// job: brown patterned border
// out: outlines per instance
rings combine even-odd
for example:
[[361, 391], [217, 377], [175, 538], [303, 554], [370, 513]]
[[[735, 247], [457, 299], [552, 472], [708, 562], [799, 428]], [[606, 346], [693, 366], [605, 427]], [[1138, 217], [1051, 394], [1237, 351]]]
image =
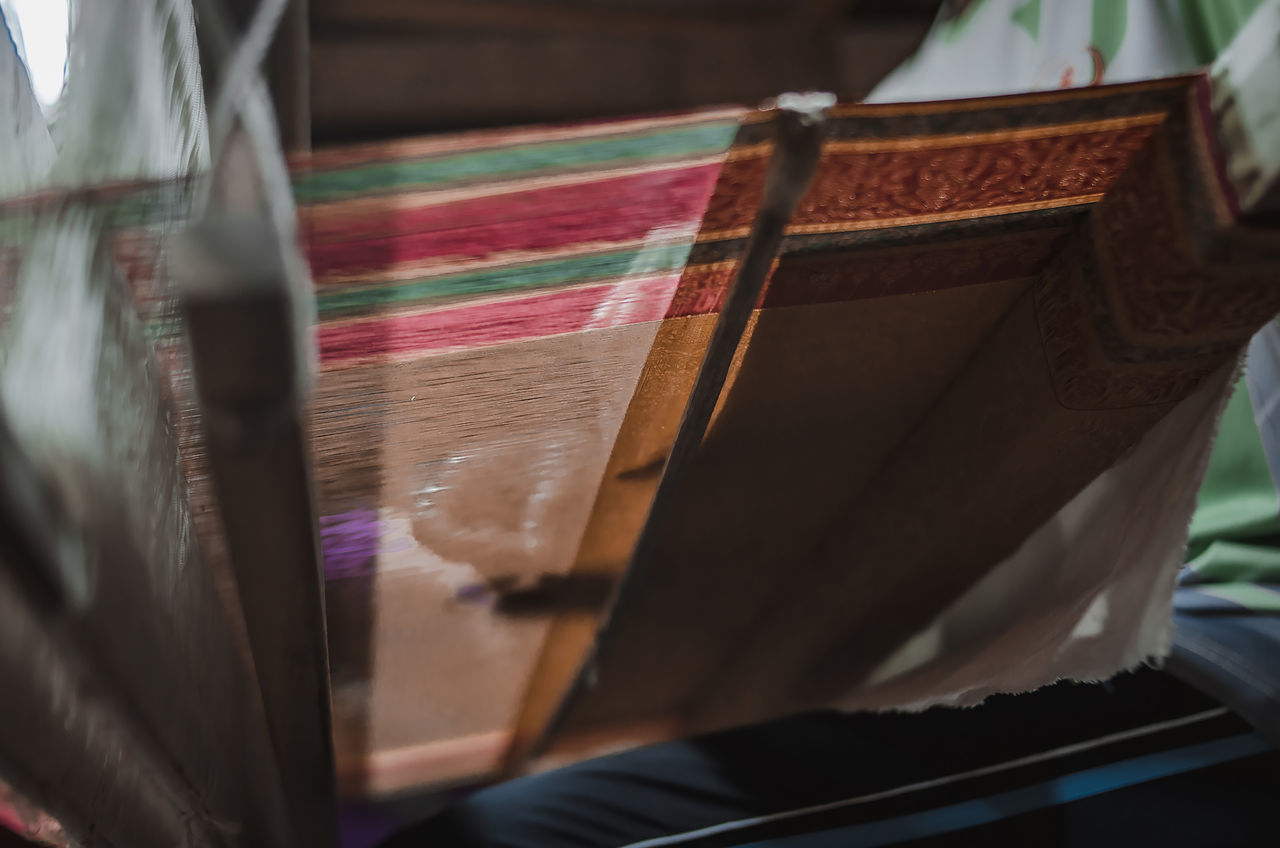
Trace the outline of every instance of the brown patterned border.
[[1231, 359], [1259, 326], [1280, 311], [1279, 254], [1267, 265], [1231, 265], [1215, 248], [1233, 225], [1217, 167], [1208, 155], [1213, 141], [1194, 102], [1197, 92], [1191, 90], [1182, 109], [1175, 112], [1090, 215], [1088, 221], [1046, 271], [1036, 289], [1037, 312], [1046, 358], [1060, 403], [1072, 409], [1101, 409], [1174, 402], [1188, 395], [1202, 379]]

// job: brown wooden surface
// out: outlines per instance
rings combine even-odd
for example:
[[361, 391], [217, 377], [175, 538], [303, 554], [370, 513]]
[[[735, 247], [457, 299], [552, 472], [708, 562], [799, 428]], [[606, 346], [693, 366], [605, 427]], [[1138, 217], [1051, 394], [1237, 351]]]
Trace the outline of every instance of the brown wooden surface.
[[604, 27], [658, 30], [683, 25], [692, 25], [713, 28], [735, 23], [757, 23], [813, 14], [815, 3], [790, 0], [627, 0], [607, 2], [596, 0], [312, 0], [314, 7], [314, 23], [319, 28], [384, 23], [424, 29], [448, 26], [529, 31], [581, 28], [596, 30]]
[[[617, 637], [598, 657], [599, 686], [574, 713], [575, 726], [612, 724], [649, 715], [680, 714], [689, 691], [711, 676], [749, 629], [756, 614], [740, 598], [767, 596], [778, 573], [762, 566], [795, 557], [795, 539], [812, 539], [840, 515], [844, 493], [858, 491], [904, 431], [923, 414], [991, 327], [1027, 285], [1023, 280], [921, 296], [762, 311], [745, 342], [741, 361], [680, 500], [677, 516], [663, 533], [654, 578], [625, 599], [617, 615], [631, 615], [631, 624], [619, 621]], [[630, 626], [659, 614], [668, 623], [656, 633], [646, 626], [643, 639]], [[805, 437], [798, 439], [794, 428], [803, 420]], [[714, 529], [727, 524], [736, 529], [731, 535]], [[748, 447], [757, 461], [741, 461]]]
[[[1030, 291], [1023, 290], [1013, 308], [978, 345], [972, 358], [933, 402], [926, 416], [883, 458], [872, 477], [824, 492], [832, 517], [815, 533], [817, 553], [801, 552], [790, 569], [777, 569], [749, 623], [729, 652], [717, 657], [697, 687], [692, 726], [723, 726], [831, 702], [857, 685], [884, 657], [1017, 546], [1076, 492], [1116, 461], [1172, 405], [1159, 405], [1094, 412], [1061, 409], [1045, 374]], [[760, 633], [776, 632], [780, 623], [787, 630], [785, 644], [766, 644]], [[824, 587], [797, 600], [801, 584]], [[826, 641], [833, 631], [841, 634], [836, 645]], [[797, 618], [799, 604], [808, 612]]]
[[376, 364], [326, 373], [321, 379], [313, 415], [321, 514], [332, 515], [377, 504], [379, 525], [396, 531], [378, 553], [377, 572], [328, 582], [338, 767], [344, 790], [357, 794], [400, 790], [417, 785], [477, 778], [496, 767], [553, 610], [515, 617], [494, 611], [492, 584], [505, 578], [526, 586], [569, 567], [609, 450], [657, 327], [640, 324], [424, 358], [392, 365]]
[[[310, 46], [311, 19], [310, 0], [290, 0], [279, 22], [271, 48], [262, 69], [277, 119], [281, 145], [288, 155], [309, 151], [311, 139]], [[230, 54], [239, 36], [249, 25], [258, 8], [259, 0], [197, 0], [197, 30], [207, 102], [213, 102]]]
[[300, 383], [300, 333], [272, 238], [263, 224], [255, 230], [234, 228], [225, 232], [202, 226], [185, 238], [194, 240], [174, 268], [186, 276], [185, 314], [214, 490], [217, 496], [267, 720], [297, 840], [320, 848], [336, 843], [335, 782], [321, 562], [311, 479], [313, 460], [305, 431], [305, 389]]
[[268, 62], [266, 73], [279, 126], [282, 147], [287, 155], [308, 151], [311, 143], [310, 28], [310, 0], [290, 0], [289, 6], [281, 20]]
[[856, 99], [911, 53], [927, 28], [939, 3], [753, 2], [749, 0], [718, 2], [458, 2], [454, 0], [312, 0], [312, 109], [316, 136], [331, 139], [677, 110], [719, 103], [753, 104], [785, 90], [826, 90]]
[[738, 28], [710, 33], [620, 33], [606, 29], [594, 34], [461, 32], [433, 35], [363, 38], [317, 34], [312, 43], [313, 117], [317, 133], [370, 135], [452, 128], [565, 120], [588, 116], [619, 116], [727, 103], [753, 103], [783, 90], [821, 88], [831, 80], [819, 70], [820, 57], [813, 52], [800, 53], [772, 28]]
[[[661, 465], [661, 475], [648, 503], [645, 524], [627, 562], [646, 562], [659, 553], [653, 542], [679, 513], [680, 499], [729, 374], [735, 369], [736, 357], [775, 262], [789, 220], [813, 178], [819, 158], [824, 134], [824, 96], [819, 94], [798, 109], [780, 108], [768, 113], [771, 133], [775, 138], [762, 200], [743, 251], [743, 256], [707, 342], [679, 422], [662, 458], [649, 462], [640, 475], [649, 478]], [[571, 685], [591, 687], [592, 669], [579, 676], [578, 669], [584, 661], [594, 665], [578, 622], [586, 617], [574, 616], [574, 634], [554, 634], [536, 670], [516, 724], [514, 742], [507, 758], [507, 770], [517, 770], [560, 730], [565, 689]], [[592, 575], [612, 586], [611, 597], [636, 591], [628, 578], [645, 574], [609, 563], [583, 560], [580, 554], [570, 576]]]

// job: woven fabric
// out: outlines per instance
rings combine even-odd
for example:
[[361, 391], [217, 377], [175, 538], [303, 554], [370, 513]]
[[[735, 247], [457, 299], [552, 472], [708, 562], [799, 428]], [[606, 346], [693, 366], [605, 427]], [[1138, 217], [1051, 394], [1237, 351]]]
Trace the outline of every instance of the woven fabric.
[[[1220, 179], [1203, 83], [1185, 78], [1059, 93], [943, 103], [837, 107], [817, 178], [791, 225], [753, 326], [670, 526], [658, 527], [660, 556], [635, 564], [598, 646], [585, 645], [580, 625], [568, 622], [547, 655], [592, 651], [593, 666], [564, 712], [565, 739], [647, 738], [743, 723], [819, 705], [880, 709], [978, 701], [991, 692], [1034, 688], [1058, 677], [1101, 678], [1167, 651], [1172, 583], [1225, 386], [1250, 335], [1280, 307], [1266, 269], [1275, 259], [1260, 240], [1247, 263], [1233, 267], [1226, 245], [1238, 238], [1229, 185]], [[628, 567], [631, 541], [646, 517], [636, 481], [655, 481], [693, 373], [676, 375], [668, 363], [696, 359], [741, 250], [770, 147], [748, 122], [730, 152], [682, 281], [620, 435], [575, 568]]]
[[[623, 566], [704, 344], [745, 239], [770, 145], [764, 123], [731, 111], [393, 143], [322, 152], [293, 164], [304, 242], [316, 278], [321, 366], [312, 422], [327, 573], [339, 762], [348, 789], [375, 791], [491, 770], [499, 756], [556, 601], [511, 615], [502, 599], [581, 566]], [[1274, 306], [1252, 281], [1210, 263], [1202, 278], [1164, 277], [1166, 262], [1150, 256], [1151, 285], [1102, 289], [1106, 297], [1126, 297], [1116, 327], [1080, 322], [1081, 304], [1097, 303], [1097, 268], [1144, 267], [1112, 252], [1115, 243], [1171, 243], [1132, 199], [1171, 189], [1168, 209], [1181, 210], [1177, 184], [1162, 181], [1170, 162], [1195, 161], [1197, 180], [1213, 177], [1211, 152], [1201, 148], [1203, 105], [1196, 82], [1183, 80], [1059, 95], [972, 102], [959, 107], [838, 107], [818, 180], [793, 224], [707, 443], [689, 503], [725, 503], [789, 478], [821, 479], [846, 489], [837, 500], [761, 497], [747, 533], [733, 539], [709, 533], [693, 509], [670, 565], [701, 584], [659, 590], [667, 632], [637, 629], [620, 668], [660, 682], [628, 691], [668, 698], [735, 629], [699, 642], [736, 604], [705, 614], [727, 568], [739, 584], [750, 575], [742, 556], [785, 561], [793, 552], [769, 546], [838, 520], [856, 486], [844, 464], [860, 444], [866, 471], [979, 350], [1017, 324], [1017, 361], [1036, 348], [1048, 372], [1043, 409], [1115, 422], [1076, 430], [1083, 458], [1044, 500], [974, 550], [952, 585], [900, 595], [916, 617], [1009, 553], [1049, 515], [1128, 451], [1139, 437], [1211, 379], [1226, 379], [1248, 329]], [[111, 230], [112, 249], [166, 373], [203, 552], [216, 562], [220, 536], [183, 358], [182, 329], [163, 269], [163, 228], [184, 217], [192, 186], [176, 182], [96, 188], [86, 194]], [[1184, 345], [1186, 329], [1143, 307], [1167, 278], [1192, 288], [1219, 276], [1232, 281], [1219, 313], [1198, 315], [1206, 334], [1198, 348]], [[664, 714], [664, 706], [602, 687], [593, 719]], [[1195, 187], [1177, 226], [1218, 227], [1231, 211]], [[1019, 423], [1006, 431], [1025, 457], [1058, 463], [1042, 444], [1057, 437]], [[951, 469], [912, 483], [917, 491], [966, 486], [977, 477]], [[22, 228], [8, 215], [0, 224], [4, 257], [20, 256]], [[62, 202], [48, 195], [9, 205], [18, 214]], [[981, 400], [956, 395], [955, 422]], [[822, 408], [841, 397], [862, 399], [831, 416]], [[906, 400], [897, 406], [876, 399], [878, 390]], [[889, 342], [902, 327], [921, 336]], [[1212, 386], [1201, 399], [1212, 422]], [[786, 428], [805, 420], [803, 440]], [[932, 365], [911, 350], [937, 353]]]
[[[478, 134], [321, 151], [293, 166], [304, 246], [313, 268], [320, 321], [316, 331], [322, 361], [312, 424], [329, 600], [339, 760], [354, 781], [379, 754], [432, 753], [434, 744], [476, 738], [479, 754], [450, 767], [471, 774], [491, 767], [524, 685], [545, 622], [493, 616], [491, 583], [524, 584], [568, 566], [622, 413], [686, 258], [741, 110], [717, 110], [670, 117]], [[176, 180], [83, 189], [74, 197], [95, 209], [163, 372], [201, 549], [215, 574], [229, 571], [217, 504], [213, 498], [177, 301], [164, 268], [167, 233], [189, 216], [194, 184]], [[0, 257], [21, 261], [29, 217], [67, 202], [69, 194], [56, 192], [9, 202], [0, 218]]]

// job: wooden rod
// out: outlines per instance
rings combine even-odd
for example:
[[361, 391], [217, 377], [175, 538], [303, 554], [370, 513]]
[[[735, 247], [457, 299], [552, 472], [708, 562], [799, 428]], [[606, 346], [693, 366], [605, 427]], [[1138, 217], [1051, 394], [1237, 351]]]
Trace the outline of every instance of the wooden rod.
[[268, 725], [298, 846], [326, 848], [335, 844], [335, 775], [322, 571], [312, 476], [312, 458], [304, 420], [307, 394], [302, 337], [309, 331], [299, 321], [281, 248], [271, 227], [258, 215], [231, 215], [204, 220], [184, 237], [172, 270], [182, 279], [184, 307], [214, 489], [218, 499]]
[[[702, 442], [730, 368], [732, 359], [762, 292], [780, 248], [785, 229], [815, 173], [825, 132], [825, 111], [836, 99], [828, 94], [790, 95], [778, 98], [774, 120], [776, 145], [767, 170], [762, 201], [752, 226], [745, 253], [728, 292], [685, 407], [682, 419], [643, 527], [627, 568], [614, 592], [613, 601], [646, 577], [645, 566], [655, 553], [658, 530], [670, 520], [678, 492]], [[527, 760], [545, 750], [561, 726], [569, 708], [592, 677], [593, 658], [588, 657], [556, 706], [526, 702], [504, 769], [510, 773], [519, 769]], [[609, 637], [607, 618], [597, 635], [596, 646]]]

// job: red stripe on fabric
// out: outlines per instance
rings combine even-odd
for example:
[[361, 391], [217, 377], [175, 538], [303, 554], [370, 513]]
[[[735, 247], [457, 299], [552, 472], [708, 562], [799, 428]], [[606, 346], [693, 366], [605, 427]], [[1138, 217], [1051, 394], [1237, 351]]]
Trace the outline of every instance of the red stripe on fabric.
[[[832, 225], [872, 221], [894, 221], [922, 215], [973, 212], [1030, 202], [1046, 202], [1107, 191], [1139, 152], [1155, 129], [1150, 125], [1075, 134], [1064, 127], [1062, 136], [1006, 141], [979, 141], [947, 147], [857, 152], [829, 152], [823, 155], [813, 184], [796, 209], [791, 225]], [[761, 202], [766, 156], [726, 162], [702, 225], [702, 234], [728, 232], [748, 229]]]
[[728, 288], [736, 272], [737, 262], [723, 262], [712, 265], [687, 266], [678, 287], [672, 298], [665, 317], [674, 318], [719, 312]]
[[339, 325], [321, 326], [318, 333], [321, 361], [328, 366], [343, 362], [377, 360], [436, 350], [476, 348], [489, 345], [662, 319], [679, 278], [677, 274], [639, 279], [627, 279], [614, 284], [588, 286], [529, 297]]
[[665, 170], [587, 183], [532, 190], [409, 209], [386, 208], [375, 214], [331, 222], [310, 221], [307, 251], [315, 277], [377, 269], [400, 263], [440, 259], [476, 259], [496, 254], [556, 248], [578, 243], [609, 242], [641, 238], [657, 227], [698, 223], [720, 167], [716, 163], [683, 169]]

